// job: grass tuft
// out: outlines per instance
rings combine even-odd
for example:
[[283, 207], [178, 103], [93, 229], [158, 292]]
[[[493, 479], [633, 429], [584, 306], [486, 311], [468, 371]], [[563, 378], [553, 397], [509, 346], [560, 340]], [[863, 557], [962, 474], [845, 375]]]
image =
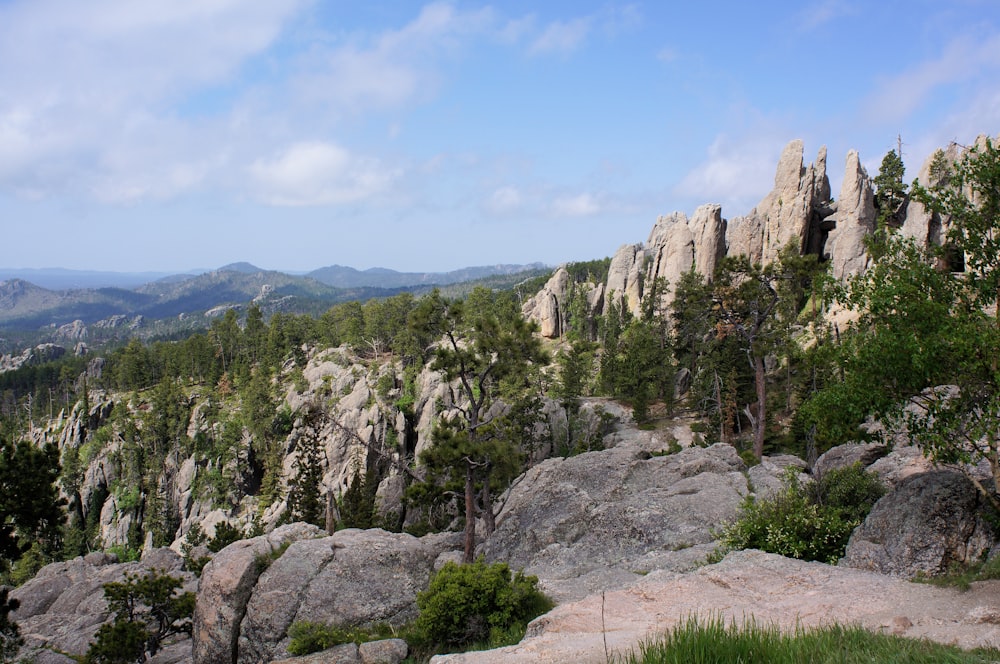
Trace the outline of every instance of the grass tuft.
[[662, 636], [642, 643], [635, 650], [616, 660], [616, 664], [799, 664], [805, 662], [813, 664], [868, 664], [881, 662], [899, 664], [983, 664], [1000, 660], [1000, 649], [968, 651], [927, 641], [870, 632], [859, 626], [832, 625], [819, 628], [798, 628], [792, 633], [783, 633], [774, 625], [762, 625], [751, 619], [741, 625], [734, 622], [726, 623], [723, 617], [701, 619], [691, 617]]

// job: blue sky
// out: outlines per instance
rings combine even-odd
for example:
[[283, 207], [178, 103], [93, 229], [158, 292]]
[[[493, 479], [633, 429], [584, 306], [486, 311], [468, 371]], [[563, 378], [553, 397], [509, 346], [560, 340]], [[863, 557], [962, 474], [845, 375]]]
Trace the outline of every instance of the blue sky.
[[1000, 132], [1000, 6], [995, 0], [744, 2], [359, 2], [287, 0], [0, 0], [0, 267], [58, 267], [125, 271], [212, 268], [243, 259], [268, 269], [307, 270], [333, 264], [438, 272], [476, 264], [581, 261], [611, 255], [620, 244], [645, 240], [658, 215], [717, 201], [728, 218], [745, 214], [770, 190], [780, 149], [794, 137], [805, 140], [807, 162], [826, 144], [836, 196], [848, 149], [856, 148], [872, 174], [900, 134], [909, 180], [933, 148]]

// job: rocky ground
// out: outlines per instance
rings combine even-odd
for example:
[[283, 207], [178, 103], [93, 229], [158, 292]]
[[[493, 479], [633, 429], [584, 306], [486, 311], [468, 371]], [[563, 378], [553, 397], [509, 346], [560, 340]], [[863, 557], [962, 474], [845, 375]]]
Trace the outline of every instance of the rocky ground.
[[531, 623], [526, 637], [520, 644], [498, 650], [434, 657], [433, 664], [510, 664], [550, 662], [606, 663], [606, 652], [624, 652], [692, 616], [718, 616], [739, 623], [751, 617], [759, 623], [776, 624], [786, 629], [832, 623], [859, 624], [869, 629], [972, 648], [982, 646], [1000, 647], [1000, 581], [979, 582], [965, 593], [849, 568], [797, 561], [756, 551], [742, 551], [729, 554], [722, 562], [682, 574], [656, 570], [627, 588], [589, 596], [578, 601], [563, 604]]
[[[773, 622], [787, 628], [837, 621], [965, 646], [1000, 645], [1000, 582], [984, 582], [966, 593], [908, 582], [916, 573], [941, 573], [950, 563], [976, 560], [988, 552], [997, 537], [979, 514], [977, 495], [970, 482], [954, 471], [930, 468], [917, 450], [870, 445], [838, 447], [816, 462], [814, 473], [859, 461], [879, 474], [891, 488], [855, 535], [840, 566], [800, 562], [758, 552], [735, 552], [711, 567], [703, 563], [715, 546], [714, 529], [735, 516], [746, 494], [767, 495], [778, 488], [788, 466], [805, 472], [805, 463], [793, 456], [771, 457], [748, 469], [731, 446], [696, 447], [683, 419], [652, 433], [624, 425], [604, 440], [609, 449], [541, 462], [512, 487], [497, 521], [497, 531], [479, 547], [482, 554], [534, 574], [559, 606], [534, 622], [522, 644], [496, 651], [439, 657], [438, 662], [606, 662], [605, 647], [620, 652], [692, 615]], [[419, 538], [377, 530], [349, 530], [330, 535], [309, 525], [293, 524], [226, 548], [206, 567], [199, 582], [193, 639], [173, 646], [155, 661], [252, 664], [287, 660], [287, 628], [296, 621], [400, 624], [415, 616], [415, 596], [442, 562], [456, 557], [461, 541], [458, 533]], [[41, 664], [70, 664], [71, 658], [53, 652], [82, 653], [97, 626], [108, 617], [99, 586], [128, 572], [153, 566], [179, 572], [179, 557], [167, 550], [154, 550], [140, 564], [115, 565], [101, 554], [49, 567], [13, 594], [23, 602], [16, 616]], [[356, 648], [300, 662], [375, 661]], [[677, 452], [673, 440], [689, 445]], [[188, 587], [197, 581], [185, 574]]]

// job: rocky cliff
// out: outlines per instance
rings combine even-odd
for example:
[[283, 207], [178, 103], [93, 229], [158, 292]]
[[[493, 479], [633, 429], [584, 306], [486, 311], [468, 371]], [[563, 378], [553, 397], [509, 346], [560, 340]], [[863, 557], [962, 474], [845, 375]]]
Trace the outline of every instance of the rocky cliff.
[[[646, 242], [623, 245], [614, 253], [606, 283], [586, 285], [587, 293], [601, 293], [591, 299], [591, 313], [601, 316], [609, 302], [618, 302], [637, 315], [645, 290], [659, 277], [669, 282], [661, 304], [668, 305], [672, 300], [671, 284], [676, 284], [683, 273], [694, 269], [710, 280], [718, 263], [724, 256], [741, 255], [764, 264], [774, 261], [789, 244], [802, 254], [814, 254], [829, 262], [831, 275], [839, 280], [864, 272], [869, 260], [864, 240], [875, 230], [877, 213], [873, 185], [857, 151], [852, 150], [846, 155], [843, 180], [838, 198], [833, 199], [827, 171], [827, 150], [822, 146], [814, 162], [806, 166], [803, 160], [804, 142], [794, 139], [784, 148], [776, 169], [773, 189], [747, 214], [726, 220], [717, 204], [699, 206], [690, 219], [681, 211], [658, 217]], [[549, 281], [537, 296], [524, 304], [524, 314], [540, 323], [544, 337], [557, 338], [564, 332], [566, 309], [573, 285], [562, 275]], [[924, 209], [918, 201], [907, 198], [898, 217], [902, 233], [926, 245], [940, 245], [949, 223]], [[923, 186], [937, 185], [941, 175], [930, 173], [934, 154], [923, 164], [917, 179]], [[942, 152], [945, 163], [954, 164], [962, 157], [963, 149], [954, 143]], [[978, 137], [977, 144], [983, 144], [985, 136]]]

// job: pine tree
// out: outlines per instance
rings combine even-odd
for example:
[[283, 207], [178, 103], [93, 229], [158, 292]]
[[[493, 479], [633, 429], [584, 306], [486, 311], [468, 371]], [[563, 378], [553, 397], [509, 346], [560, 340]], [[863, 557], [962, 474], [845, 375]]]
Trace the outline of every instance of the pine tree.
[[322, 481], [324, 465], [322, 461], [323, 453], [318, 438], [314, 435], [306, 435], [299, 439], [298, 454], [293, 463], [295, 474], [290, 483], [288, 495], [288, 508], [295, 520], [309, 523], [321, 527], [325, 527], [325, 502], [321, 499], [320, 486]]

